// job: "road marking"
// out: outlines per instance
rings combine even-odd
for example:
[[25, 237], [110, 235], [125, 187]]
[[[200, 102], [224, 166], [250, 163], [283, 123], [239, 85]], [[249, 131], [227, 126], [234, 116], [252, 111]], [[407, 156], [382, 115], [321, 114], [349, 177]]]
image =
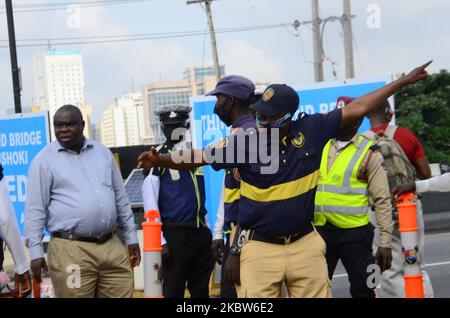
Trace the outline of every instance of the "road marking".
[[445, 265], [450, 265], [450, 261], [446, 261], [446, 262], [435, 263], [427, 264], [423, 265], [426, 267], [438, 266]]
[[333, 278], [337, 278], [344, 277], [348, 276], [348, 274], [340, 274], [338, 275], [333, 275]]
[[[425, 264], [424, 267], [426, 267], [440, 266], [445, 265], [450, 265], [450, 261], [446, 261], [444, 262], [435, 263]], [[339, 278], [346, 277], [349, 275], [347, 274], [339, 274], [337, 275], [333, 275], [333, 278]]]

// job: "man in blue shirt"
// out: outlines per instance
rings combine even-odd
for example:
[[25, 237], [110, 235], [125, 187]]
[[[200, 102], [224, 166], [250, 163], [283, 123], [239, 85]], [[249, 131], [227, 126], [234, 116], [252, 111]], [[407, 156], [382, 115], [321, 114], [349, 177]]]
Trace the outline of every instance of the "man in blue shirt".
[[[57, 141], [48, 145], [35, 157], [29, 169], [28, 190], [25, 213], [25, 240], [30, 251], [31, 267], [34, 278], [40, 283], [42, 269], [47, 270], [42, 243], [44, 227], [52, 234], [48, 249], [48, 267], [56, 297], [73, 298], [109, 297], [114, 298], [131, 297], [133, 292], [133, 268], [140, 264], [140, 253], [132, 211], [124, 189], [122, 177], [110, 150], [101, 144], [87, 139], [83, 136], [84, 122], [80, 110], [71, 104], [59, 108], [54, 117], [54, 125]], [[129, 259], [124, 246], [115, 234], [116, 227], [121, 229], [128, 246]]]
[[[257, 135], [256, 144], [252, 136], [245, 136], [233, 135], [221, 142], [201, 152], [195, 151], [167, 156], [158, 156], [154, 148], [139, 157], [140, 166], [147, 167], [161, 166], [175, 169], [185, 169], [195, 166], [211, 164], [214, 169], [238, 167], [241, 175], [241, 196], [239, 212], [239, 226], [246, 231], [240, 235], [237, 242], [229, 250], [240, 254], [240, 297], [280, 297], [281, 287], [284, 281], [291, 297], [331, 297], [331, 290], [325, 257], [325, 243], [312, 226], [315, 194], [318, 180], [321, 157], [324, 146], [339, 130], [348, 126], [369, 113], [381, 102], [405, 86], [427, 78], [428, 74], [425, 69], [431, 62], [417, 68], [406, 76], [378, 90], [360, 97], [345, 107], [325, 115], [319, 114], [309, 116], [302, 113], [297, 121], [292, 121], [292, 117], [299, 107], [299, 97], [293, 89], [285, 85], [275, 84], [268, 87], [259, 102], [250, 107], [256, 112], [257, 124], [263, 128]], [[190, 159], [180, 163], [179, 156]]]

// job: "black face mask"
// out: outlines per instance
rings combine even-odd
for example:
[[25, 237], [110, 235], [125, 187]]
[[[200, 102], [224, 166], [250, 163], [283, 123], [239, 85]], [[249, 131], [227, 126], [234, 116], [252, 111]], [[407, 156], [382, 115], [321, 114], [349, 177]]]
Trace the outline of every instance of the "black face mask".
[[180, 124], [176, 125], [165, 125], [161, 127], [162, 130], [167, 140], [166, 141], [167, 144], [174, 145], [182, 141], [183, 139], [183, 135], [179, 136], [176, 137], [178, 138], [173, 139], [172, 135], [174, 131], [175, 130], [179, 128], [189, 129], [189, 124], [183, 125], [178, 125]]
[[231, 124], [230, 113], [223, 108], [219, 108], [215, 107], [214, 110], [214, 112], [226, 126], [231, 126]]

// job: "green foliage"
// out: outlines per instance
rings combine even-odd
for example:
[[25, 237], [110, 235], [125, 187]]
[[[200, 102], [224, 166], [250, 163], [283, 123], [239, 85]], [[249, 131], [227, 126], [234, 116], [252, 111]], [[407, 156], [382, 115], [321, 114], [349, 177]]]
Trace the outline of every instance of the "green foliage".
[[431, 76], [426, 80], [411, 86], [403, 88], [395, 97], [397, 122], [401, 126], [407, 128], [413, 132], [417, 136], [424, 146], [429, 162], [434, 163], [450, 163], [450, 73], [446, 70], [441, 70], [440, 72]]

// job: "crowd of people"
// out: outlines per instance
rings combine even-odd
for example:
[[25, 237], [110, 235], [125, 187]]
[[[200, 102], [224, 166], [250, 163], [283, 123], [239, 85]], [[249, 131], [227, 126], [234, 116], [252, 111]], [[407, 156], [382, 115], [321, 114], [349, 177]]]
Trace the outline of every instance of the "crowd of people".
[[[256, 93], [254, 82], [242, 76], [224, 76], [210, 94], [217, 98], [214, 112], [224, 124], [231, 127], [230, 136], [203, 149], [191, 149], [185, 135], [189, 128], [190, 107], [175, 105], [156, 109], [167, 142], [139, 156], [138, 162], [145, 176], [142, 191], [145, 210], [159, 210], [162, 223], [162, 275], [163, 295], [167, 298], [183, 298], [186, 287], [193, 298], [209, 298], [209, 283], [215, 262], [221, 265], [221, 298], [332, 297], [330, 282], [339, 259], [349, 275], [351, 296], [360, 298], [405, 297], [402, 255], [395, 196], [404, 192], [443, 191], [450, 183], [447, 175], [432, 180], [428, 163], [420, 142], [409, 130], [388, 124], [394, 115], [387, 99], [402, 88], [427, 78], [428, 62], [390, 84], [358, 98], [340, 97], [334, 110], [326, 114], [298, 114], [299, 96], [293, 88], [284, 84], [270, 84], [261, 95]], [[29, 269], [36, 281], [41, 283], [43, 274], [50, 275], [56, 297], [133, 297], [133, 268], [140, 265], [141, 257], [133, 214], [123, 184], [122, 177], [112, 154], [106, 147], [83, 136], [84, 121], [78, 107], [67, 105], [57, 111], [53, 120], [56, 139], [39, 153], [30, 166], [26, 205], [24, 239], [30, 253], [30, 263], [26, 262], [20, 237], [5, 186], [1, 187], [0, 235], [10, 247], [16, 266], [16, 281], [23, 298], [31, 292]], [[226, 172], [215, 224], [208, 224], [203, 168], [206, 164]], [[371, 265], [378, 265], [382, 274], [380, 291], [376, 293], [374, 285], [368, 284]], [[419, 252], [423, 253], [424, 229], [419, 197], [417, 197], [419, 229]], [[422, 268], [426, 297], [433, 297], [430, 279]], [[362, 134], [358, 133], [364, 116], [370, 117], [371, 130]], [[51, 234], [46, 260], [42, 241], [44, 229]], [[262, 154], [270, 154], [271, 163]], [[116, 235], [120, 231], [123, 241]]]

